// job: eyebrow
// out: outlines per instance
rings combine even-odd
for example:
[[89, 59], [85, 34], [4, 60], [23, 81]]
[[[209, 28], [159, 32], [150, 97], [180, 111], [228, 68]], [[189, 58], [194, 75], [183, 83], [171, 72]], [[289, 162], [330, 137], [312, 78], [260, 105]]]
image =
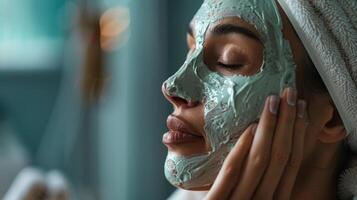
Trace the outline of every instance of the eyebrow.
[[216, 35], [225, 35], [234, 33], [237, 34], [242, 34], [248, 37], [252, 38], [256, 40], [261, 41], [259, 37], [254, 33], [248, 29], [243, 27], [231, 24], [223, 24], [221, 25], [217, 25], [217, 26], [213, 28], [212, 33]]
[[[249, 29], [239, 26], [231, 24], [221, 24], [223, 25], [219, 25], [213, 28], [212, 33], [216, 35], [225, 35], [234, 33], [237, 34], [242, 34], [249, 37], [259, 41], [261, 41], [259, 37], [251, 31]], [[192, 29], [191, 23], [188, 27], [188, 34], [191, 34], [189, 35], [194, 36], [193, 27]]]

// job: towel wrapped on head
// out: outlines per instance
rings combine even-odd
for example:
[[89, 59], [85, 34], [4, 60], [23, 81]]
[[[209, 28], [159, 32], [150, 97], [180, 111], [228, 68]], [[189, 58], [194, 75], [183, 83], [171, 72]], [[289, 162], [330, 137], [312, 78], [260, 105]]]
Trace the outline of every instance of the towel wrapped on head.
[[[291, 22], [310, 56], [314, 64], [326, 86], [333, 100], [343, 122], [348, 134], [347, 141], [352, 152], [357, 155], [357, 0], [305, 0], [301, 1], [293, 0], [278, 0], [279, 3]], [[339, 190], [339, 199], [351, 199], [357, 196], [357, 163], [352, 160], [351, 163], [356, 163], [350, 168], [346, 169], [340, 177]]]

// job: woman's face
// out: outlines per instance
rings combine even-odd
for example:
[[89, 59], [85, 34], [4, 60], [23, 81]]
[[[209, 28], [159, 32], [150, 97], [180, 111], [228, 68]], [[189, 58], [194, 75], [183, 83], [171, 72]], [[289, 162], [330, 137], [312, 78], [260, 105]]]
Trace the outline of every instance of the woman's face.
[[[263, 60], [263, 44], [257, 39], [259, 34], [254, 26], [237, 17], [229, 17], [217, 22], [207, 33], [204, 57], [206, 64], [213, 70], [225, 75], [229, 76], [241, 74], [248, 75], [253, 75], [259, 71]], [[182, 155], [191, 155], [205, 153], [210, 150], [210, 146], [204, 132], [204, 107], [203, 102], [199, 102], [189, 105], [188, 101], [179, 97], [172, 97], [166, 92], [163, 84], [162, 91], [167, 100], [173, 105], [174, 111], [169, 117], [169, 121], [175, 121], [171, 118], [176, 118], [186, 124], [198, 138], [189, 142], [171, 141], [176, 139], [164, 134], [163, 142], [167, 145], [169, 151], [172, 151]], [[280, 10], [283, 20], [283, 30], [284, 36], [289, 42], [293, 52], [294, 60], [297, 65], [297, 87], [301, 89], [303, 74], [302, 69], [307, 65], [311, 65], [306, 51], [284, 13]], [[187, 33], [186, 43], [189, 51], [194, 51], [196, 41], [194, 34], [195, 30], [195, 26], [192, 22]], [[243, 59], [246, 64], [242, 67]], [[214, 27], [218, 28], [213, 33]], [[217, 30], [219, 34], [216, 34]], [[235, 29], [237, 27], [241, 28]]]
[[[204, 49], [204, 61], [211, 70], [219, 73], [225, 76], [243, 75], [250, 76], [259, 72], [263, 61], [263, 46], [260, 40], [258, 31], [251, 25], [237, 17], [227, 17], [217, 22], [210, 27], [206, 34]], [[187, 100], [179, 97], [170, 96], [163, 84], [163, 92], [165, 96], [174, 107], [174, 111], [168, 119], [169, 125], [173, 121], [177, 121], [177, 123], [185, 123], [189, 130], [188, 132], [198, 137], [188, 141], [178, 139], [168, 133], [164, 135], [163, 142], [167, 146], [169, 151], [188, 156], [198, 154], [206, 153], [211, 149], [210, 144], [204, 130], [205, 123], [204, 116], [204, 102], [195, 102], [190, 104]], [[191, 23], [187, 36], [187, 45], [190, 51], [194, 51], [196, 42], [195, 33], [195, 24]]]
[[[185, 63], [178, 71], [163, 84], [163, 92], [165, 96], [174, 106], [174, 112], [168, 117], [167, 124], [170, 131], [163, 136], [163, 142], [168, 148], [169, 152], [165, 165], [165, 175], [172, 184], [187, 189], [202, 189], [207, 187], [212, 183], [229, 151], [247, 126], [255, 121], [259, 120], [259, 115], [266, 97], [274, 93], [278, 95], [286, 86], [295, 86], [295, 64], [293, 60], [292, 50], [288, 42], [283, 37], [281, 20], [278, 9], [273, 1], [255, 2], [256, 6], [247, 0], [228, 0], [224, 1], [212, 0], [206, 0], [191, 24], [187, 39], [188, 46], [190, 50]], [[293, 58], [300, 60], [299, 55]], [[232, 9], [229, 14], [225, 11]], [[253, 13], [250, 9], [257, 9]], [[219, 14], [222, 10], [226, 14]]]

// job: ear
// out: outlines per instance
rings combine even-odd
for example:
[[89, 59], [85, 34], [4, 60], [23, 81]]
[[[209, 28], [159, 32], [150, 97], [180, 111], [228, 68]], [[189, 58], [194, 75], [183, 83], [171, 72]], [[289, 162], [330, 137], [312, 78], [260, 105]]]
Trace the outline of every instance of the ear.
[[325, 124], [321, 132], [318, 137], [319, 140], [323, 143], [337, 143], [341, 141], [347, 137], [347, 133], [345, 129], [342, 121], [338, 112], [334, 105], [329, 115], [329, 119]]

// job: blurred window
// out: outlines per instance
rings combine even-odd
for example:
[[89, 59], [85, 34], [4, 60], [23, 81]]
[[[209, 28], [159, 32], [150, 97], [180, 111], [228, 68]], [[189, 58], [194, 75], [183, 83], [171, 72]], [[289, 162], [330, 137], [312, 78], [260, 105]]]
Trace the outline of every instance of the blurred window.
[[68, 24], [70, 13], [69, 5], [69, 0], [0, 0], [0, 69], [2, 72], [7, 71], [19, 71], [33, 69], [47, 69], [55, 67], [53, 63], [56, 63], [62, 51], [63, 43], [62, 39], [65, 35], [66, 31], [66, 24]]
[[63, 26], [66, 16], [64, 16], [65, 10], [66, 0], [0, 0], [0, 41], [18, 40], [22, 40], [46, 37], [60, 37], [63, 33]]

